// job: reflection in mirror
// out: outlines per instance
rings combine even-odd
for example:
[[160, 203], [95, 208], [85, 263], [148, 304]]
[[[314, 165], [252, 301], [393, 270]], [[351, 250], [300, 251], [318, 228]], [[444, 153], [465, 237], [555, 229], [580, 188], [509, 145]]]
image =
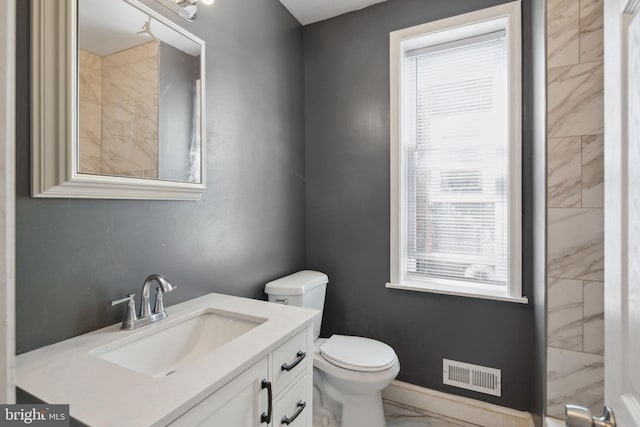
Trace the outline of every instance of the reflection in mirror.
[[151, 17], [126, 0], [78, 0], [78, 74], [79, 80], [78, 173], [197, 183], [201, 183], [201, 45], [178, 31]]

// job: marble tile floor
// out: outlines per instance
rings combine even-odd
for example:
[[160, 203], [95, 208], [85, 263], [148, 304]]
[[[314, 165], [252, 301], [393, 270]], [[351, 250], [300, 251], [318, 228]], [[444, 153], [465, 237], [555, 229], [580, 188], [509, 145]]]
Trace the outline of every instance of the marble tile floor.
[[476, 427], [480, 425], [474, 424], [461, 421], [430, 412], [397, 403], [396, 402], [384, 401], [385, 420], [387, 427]]
[[[479, 427], [479, 424], [473, 424], [457, 420], [409, 406], [398, 403], [384, 400], [383, 404], [386, 424], [387, 427]], [[314, 419], [313, 427], [323, 427], [321, 421]], [[335, 423], [330, 423], [328, 427], [340, 427]]]

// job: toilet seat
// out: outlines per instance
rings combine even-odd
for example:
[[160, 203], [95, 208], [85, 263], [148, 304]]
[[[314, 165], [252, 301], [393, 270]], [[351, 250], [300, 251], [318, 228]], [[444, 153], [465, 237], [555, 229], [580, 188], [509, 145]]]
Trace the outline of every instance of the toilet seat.
[[362, 372], [375, 372], [387, 370], [393, 366], [397, 361], [396, 355], [392, 348], [386, 344], [369, 338], [338, 335], [334, 335], [321, 344], [318, 349], [321, 356], [333, 365], [346, 369]]

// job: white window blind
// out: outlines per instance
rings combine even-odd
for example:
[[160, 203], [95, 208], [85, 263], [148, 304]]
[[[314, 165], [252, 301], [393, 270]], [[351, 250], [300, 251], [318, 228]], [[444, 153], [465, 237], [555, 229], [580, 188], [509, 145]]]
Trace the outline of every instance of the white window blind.
[[509, 268], [509, 104], [508, 44], [505, 30], [500, 30], [406, 51], [403, 56], [402, 115], [402, 144], [406, 187], [404, 217], [406, 226], [402, 262], [405, 281], [452, 281], [470, 286], [507, 287]]

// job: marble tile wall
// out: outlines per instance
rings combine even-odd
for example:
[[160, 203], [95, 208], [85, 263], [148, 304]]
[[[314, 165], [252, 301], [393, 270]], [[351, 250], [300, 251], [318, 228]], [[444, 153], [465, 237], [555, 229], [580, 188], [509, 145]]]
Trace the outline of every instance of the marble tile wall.
[[547, 404], [547, 414], [564, 420], [564, 407], [566, 403], [576, 403], [591, 408], [593, 414], [601, 414], [603, 406], [604, 384], [604, 362], [602, 356], [583, 352], [559, 349], [550, 347], [548, 351], [548, 381]]
[[97, 174], [101, 173], [102, 105], [102, 58], [83, 50], [79, 50], [79, 98], [80, 102], [79, 115], [79, 150], [80, 160], [79, 171], [83, 173], [92, 173]]
[[101, 162], [102, 172], [108, 174], [149, 178], [158, 177], [158, 43], [151, 42], [146, 44], [125, 50], [102, 58], [102, 129]]
[[591, 408], [596, 414], [602, 410], [604, 383], [603, 375], [604, 333], [603, 282], [604, 276], [603, 142], [603, 0], [547, 0], [548, 80], [548, 286], [547, 414], [563, 419], [565, 403], [577, 403]]

